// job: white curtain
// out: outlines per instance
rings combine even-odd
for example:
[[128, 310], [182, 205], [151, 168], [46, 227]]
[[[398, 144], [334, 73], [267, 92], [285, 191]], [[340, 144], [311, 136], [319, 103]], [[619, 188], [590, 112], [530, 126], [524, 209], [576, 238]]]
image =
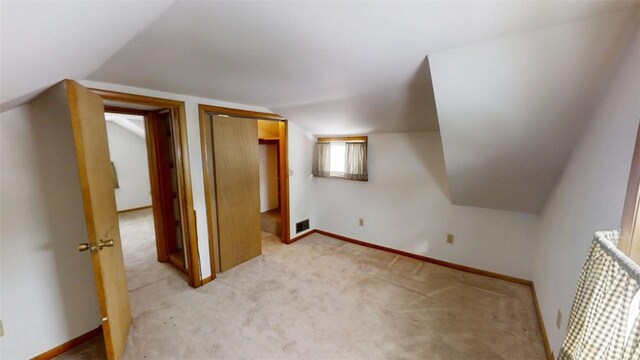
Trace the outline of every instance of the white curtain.
[[580, 275], [569, 321], [568, 332], [558, 357], [559, 360], [623, 359], [622, 360], [640, 359], [640, 321], [636, 318], [628, 340], [626, 336], [631, 302], [639, 288], [640, 276], [640, 267], [631, 260], [616, 247], [620, 235], [620, 231], [604, 231], [596, 233], [589, 255]]
[[344, 176], [346, 179], [355, 180], [366, 181], [368, 180], [367, 161], [367, 143], [346, 143], [345, 156], [345, 172]]
[[312, 164], [312, 174], [315, 176], [327, 177], [330, 176], [330, 170], [331, 166], [330, 157], [330, 143], [316, 143], [314, 147], [314, 154]]

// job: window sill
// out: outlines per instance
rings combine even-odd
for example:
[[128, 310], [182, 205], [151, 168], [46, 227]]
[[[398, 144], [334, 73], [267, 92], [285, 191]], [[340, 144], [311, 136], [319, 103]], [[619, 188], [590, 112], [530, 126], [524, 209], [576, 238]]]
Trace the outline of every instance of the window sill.
[[344, 177], [340, 176], [319, 176], [313, 175], [314, 178], [323, 178], [338, 179], [350, 181], [363, 182], [368, 182], [368, 179], [364, 180], [354, 179], [348, 179]]

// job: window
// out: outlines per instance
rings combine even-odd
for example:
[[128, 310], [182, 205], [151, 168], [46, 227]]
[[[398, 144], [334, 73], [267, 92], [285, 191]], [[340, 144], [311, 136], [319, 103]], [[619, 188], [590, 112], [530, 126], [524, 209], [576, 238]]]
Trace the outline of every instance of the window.
[[345, 170], [345, 153], [346, 143], [341, 143], [335, 142], [330, 144], [330, 176], [344, 176]]
[[367, 137], [339, 137], [337, 138], [319, 138], [314, 148], [313, 169], [313, 175], [317, 177], [330, 177], [361, 181], [368, 181], [367, 162]]

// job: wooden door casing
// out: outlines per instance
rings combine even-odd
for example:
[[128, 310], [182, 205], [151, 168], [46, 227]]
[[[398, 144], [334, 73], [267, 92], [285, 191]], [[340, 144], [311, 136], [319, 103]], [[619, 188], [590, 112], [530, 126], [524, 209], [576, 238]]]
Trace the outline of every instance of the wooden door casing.
[[177, 250], [176, 227], [174, 212], [174, 195], [177, 196], [177, 192], [173, 190], [171, 180], [173, 171], [175, 171], [175, 166], [171, 153], [172, 149], [170, 122], [163, 114], [154, 114], [153, 119], [150, 123], [150, 127], [154, 133], [154, 151], [156, 159], [157, 177], [159, 200], [159, 205], [162, 210], [162, 223], [164, 240], [162, 246], [164, 246], [167, 257], [164, 261], [168, 261], [168, 255]]
[[[148, 106], [158, 109], [167, 109], [171, 110], [173, 135], [175, 162], [178, 179], [178, 192], [182, 230], [183, 243], [185, 247], [185, 255], [187, 263], [182, 265], [186, 268], [189, 284], [195, 288], [203, 285], [198, 252], [198, 242], [196, 228], [196, 213], [193, 202], [186, 124], [186, 116], [185, 103], [181, 101], [146, 96], [93, 88], [91, 90], [102, 97], [104, 101], [116, 102], [126, 104]], [[158, 194], [156, 180], [157, 176], [151, 175], [155, 170], [155, 154], [151, 149], [155, 148], [153, 136], [148, 136], [148, 149], [151, 183], [154, 208], [154, 219], [159, 219], [163, 216], [158, 207], [159, 200], [155, 194]], [[150, 124], [155, 111], [147, 111], [133, 110], [137, 113], [144, 112], [140, 115], [148, 116], [145, 126]], [[161, 246], [158, 246], [158, 261], [171, 261], [169, 254], [160, 254]], [[156, 234], [163, 234], [162, 227], [156, 227]], [[130, 109], [120, 108], [120, 113], [128, 113]], [[149, 135], [153, 132], [147, 127], [147, 134]], [[157, 235], [159, 240], [163, 235]]]

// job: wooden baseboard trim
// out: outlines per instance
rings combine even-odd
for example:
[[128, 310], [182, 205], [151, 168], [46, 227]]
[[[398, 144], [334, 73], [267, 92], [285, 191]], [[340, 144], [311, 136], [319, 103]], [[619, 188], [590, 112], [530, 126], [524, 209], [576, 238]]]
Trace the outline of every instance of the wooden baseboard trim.
[[202, 285], [204, 285], [212, 281], [215, 278], [212, 276], [208, 276], [210, 277], [207, 277], [203, 279], [202, 280]]
[[290, 240], [287, 244], [291, 244], [312, 234], [318, 231], [314, 229], [311, 230], [303, 234], [298, 236], [291, 239]]
[[140, 207], [132, 208], [118, 211], [117, 213], [119, 214], [141, 210], [145, 209], [152, 208], [152, 205], [147, 205], [149, 206], [144, 206]]
[[317, 229], [314, 231], [320, 234], [338, 239], [344, 241], [376, 249], [393, 253], [399, 255], [408, 257], [446, 267], [475, 274], [494, 278], [519, 284], [528, 286], [532, 286], [532, 281], [502, 274], [479, 269], [453, 263], [428, 257], [403, 251], [354, 239], [340, 235]]
[[69, 341], [54, 348], [32, 358], [32, 360], [46, 360], [51, 359], [65, 352], [86, 342], [102, 334], [102, 326], [98, 326], [98, 327]]
[[189, 273], [185, 265], [183, 254], [179, 252], [169, 254], [168, 262], [174, 267], [188, 276], [190, 274]]
[[546, 329], [538, 301], [535, 285], [532, 282], [531, 286], [531, 290], [534, 303], [535, 310], [541, 333], [545, 350], [546, 356], [548, 360], [553, 360], [555, 357], [553, 351], [551, 350], [546, 331]]
[[312, 234], [317, 233], [347, 242], [395, 254], [408, 257], [446, 267], [475, 274], [494, 278], [527, 286], [531, 289], [536, 314], [539, 324], [546, 355], [549, 360], [554, 360], [554, 353], [551, 351], [546, 330], [538, 302], [535, 287], [533, 281], [470, 267], [449, 262], [407, 252], [383, 246], [362, 241], [318, 229], [314, 229], [291, 240], [296, 241]]
[[546, 330], [538, 302], [535, 287], [533, 281], [519, 278], [497, 273], [474, 268], [453, 263], [436, 259], [399, 250], [358, 240], [318, 229], [315, 229], [305, 234], [302, 237], [306, 236], [312, 233], [317, 233], [347, 242], [384, 251], [411, 258], [458, 270], [511, 282], [527, 286], [531, 289], [536, 314], [539, 324], [546, 355], [549, 360], [554, 360], [554, 355], [550, 347]]

